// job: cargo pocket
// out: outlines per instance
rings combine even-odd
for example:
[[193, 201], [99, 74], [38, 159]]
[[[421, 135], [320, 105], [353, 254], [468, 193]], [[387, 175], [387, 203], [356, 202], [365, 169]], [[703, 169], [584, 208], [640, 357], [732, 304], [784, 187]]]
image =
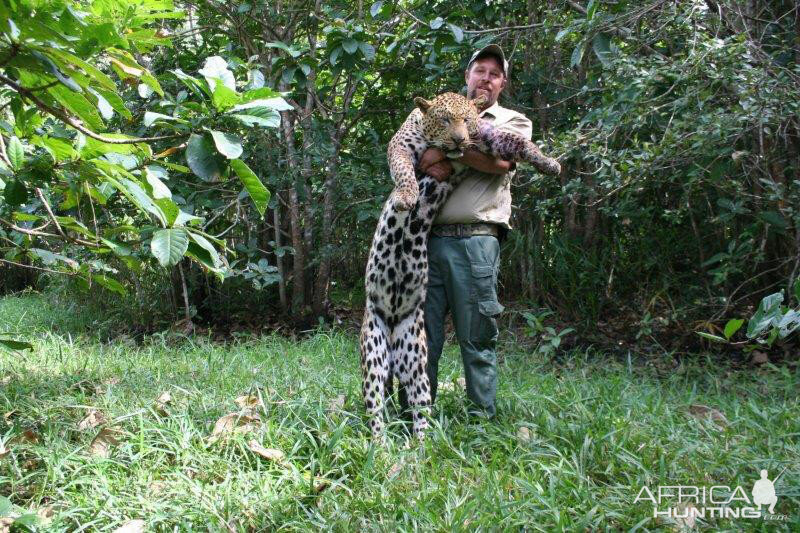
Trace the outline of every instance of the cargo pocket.
[[492, 347], [498, 336], [498, 330], [496, 317], [505, 309], [495, 298], [478, 302], [477, 307], [478, 312], [474, 314], [475, 323], [472, 330], [474, 333], [473, 343], [480, 349], [488, 348]]
[[471, 271], [472, 279], [470, 296], [471, 302], [481, 302], [491, 300], [497, 300], [495, 292], [495, 270], [492, 265], [484, 264], [471, 264]]

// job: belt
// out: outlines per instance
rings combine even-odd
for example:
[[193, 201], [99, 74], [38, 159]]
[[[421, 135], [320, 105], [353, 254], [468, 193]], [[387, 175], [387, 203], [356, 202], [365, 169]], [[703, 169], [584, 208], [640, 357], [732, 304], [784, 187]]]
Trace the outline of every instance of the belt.
[[431, 230], [432, 235], [439, 237], [456, 237], [460, 238], [479, 235], [487, 235], [499, 237], [499, 228], [497, 224], [489, 223], [474, 223], [472, 224], [450, 224], [434, 225]]

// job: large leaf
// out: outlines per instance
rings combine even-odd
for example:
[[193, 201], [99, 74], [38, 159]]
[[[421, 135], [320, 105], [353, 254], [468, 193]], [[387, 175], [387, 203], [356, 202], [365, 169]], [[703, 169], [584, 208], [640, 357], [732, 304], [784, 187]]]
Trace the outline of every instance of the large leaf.
[[153, 255], [163, 267], [173, 266], [179, 262], [184, 255], [188, 247], [189, 241], [189, 237], [185, 229], [179, 228], [171, 228], [156, 231], [153, 235], [151, 242], [151, 250]]
[[221, 81], [224, 86], [235, 92], [235, 80], [233, 74], [229, 69], [226, 60], [219, 56], [212, 56], [207, 58], [203, 68], [198, 72], [205, 77], [213, 92], [217, 84], [217, 80]]
[[242, 155], [243, 150], [240, 138], [234, 135], [218, 131], [212, 130], [210, 133], [218, 151], [228, 159], [235, 159]]
[[730, 339], [741, 327], [745, 321], [742, 319], [730, 319], [724, 329], [724, 334], [726, 339]]
[[749, 339], [755, 338], [761, 335], [771, 327], [777, 325], [782, 317], [780, 306], [784, 297], [782, 292], [778, 292], [764, 297], [756, 311], [749, 321], [746, 333]]
[[205, 181], [214, 181], [219, 179], [221, 175], [221, 171], [216, 150], [213, 141], [206, 135], [192, 134], [187, 144], [186, 153], [187, 164], [196, 175]]
[[25, 162], [25, 155], [23, 146], [19, 139], [15, 136], [11, 136], [9, 140], [7, 148], [7, 154], [13, 169], [18, 170], [22, 168]]
[[[33, 345], [27, 342], [17, 340], [13, 339], [4, 339], [0, 338], [0, 345], [12, 350], [33, 350]], [[0, 517], [5, 516], [6, 512], [0, 512]]]
[[242, 112], [254, 108], [262, 108], [260, 107], [271, 109], [277, 111], [286, 111], [294, 109], [286, 100], [281, 97], [270, 97], [272, 98], [256, 99], [236, 106], [231, 109], [231, 112]]
[[220, 257], [218, 252], [211, 242], [202, 235], [201, 235], [193, 231], [189, 232], [190, 238], [207, 252], [211, 261], [212, 266], [215, 268], [219, 268], [222, 264]]
[[19, 180], [15, 179], [6, 184], [4, 192], [4, 198], [7, 203], [12, 206], [22, 205], [28, 201], [28, 192], [24, 184]]
[[258, 126], [266, 128], [277, 128], [280, 124], [281, 118], [279, 113], [272, 109], [264, 107], [253, 107], [242, 111], [244, 112], [231, 115], [234, 118], [248, 126]]
[[574, 68], [580, 64], [583, 57], [584, 52], [585, 48], [585, 42], [581, 42], [577, 44], [572, 53], [570, 66]]
[[610, 35], [603, 33], [599, 33], [594, 37], [592, 45], [594, 53], [605, 67], [609, 66], [611, 63], [611, 56], [612, 54], [610, 46]]
[[104, 129], [104, 123], [95, 106], [81, 94], [77, 93], [62, 85], [58, 85], [48, 89], [48, 93], [52, 96], [66, 109], [68, 113], [75, 115], [83, 121], [85, 126], [95, 131]]
[[93, 274], [92, 279], [99, 284], [110, 291], [115, 292], [123, 296], [127, 295], [127, 291], [124, 286], [117, 281], [105, 275], [99, 274]]
[[256, 174], [241, 160], [235, 159], [231, 161], [231, 167], [242, 182], [260, 214], [263, 215], [269, 203], [270, 197], [270, 192], [263, 184]]

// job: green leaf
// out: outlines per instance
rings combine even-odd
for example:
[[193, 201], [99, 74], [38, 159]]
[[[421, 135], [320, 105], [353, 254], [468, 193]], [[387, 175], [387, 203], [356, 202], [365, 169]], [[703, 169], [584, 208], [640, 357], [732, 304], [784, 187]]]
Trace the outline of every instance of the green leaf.
[[151, 242], [151, 251], [153, 255], [163, 267], [167, 267], [176, 265], [184, 255], [187, 249], [189, 242], [189, 238], [185, 229], [179, 228], [170, 228], [156, 231], [153, 235]]
[[7, 203], [12, 206], [22, 205], [28, 201], [28, 192], [24, 184], [19, 180], [15, 179], [6, 184], [4, 192], [4, 198]]
[[359, 48], [367, 61], [373, 61], [375, 57], [376, 53], [374, 46], [368, 43], [364, 42], [359, 42]]
[[731, 319], [726, 323], [724, 330], [724, 334], [726, 339], [730, 339], [742, 326], [745, 320], [742, 319]]
[[212, 264], [214, 268], [218, 268], [223, 265], [218, 252], [211, 242], [202, 235], [191, 231], [189, 233], [191, 239], [208, 252]]
[[188, 124], [189, 122], [183, 119], [164, 114], [147, 111], [145, 114], [143, 124], [144, 122], [145, 127], [148, 127], [158, 120], [176, 122], [184, 124]]
[[776, 325], [782, 317], [780, 307], [783, 300], [783, 293], [779, 292], [767, 296], [763, 298], [754, 314], [748, 322], [747, 337], [751, 339], [758, 337], [773, 325]]
[[358, 49], [358, 41], [351, 39], [347, 39], [342, 42], [342, 46], [345, 51], [349, 54], [354, 54]]
[[784, 230], [788, 228], [789, 224], [783, 216], [779, 213], [775, 211], [763, 211], [757, 214], [760, 218], [768, 224]]
[[214, 130], [211, 130], [210, 133], [217, 149], [220, 153], [229, 159], [236, 159], [242, 154], [243, 150], [240, 138], [234, 135]]
[[175, 222], [180, 213], [180, 210], [176, 203], [169, 198], [160, 198], [153, 200], [154, 204], [164, 213], [165, 221], [165, 225], [168, 227], [176, 226]]
[[562, 40], [573, 31], [571, 27], [568, 27], [564, 28], [558, 32], [555, 38], [555, 42], [557, 43], [561, 41]]
[[[145, 168], [146, 179], [152, 190], [152, 197], [155, 199], [168, 198], [172, 198], [172, 194], [168, 187], [160, 180], [159, 175], [161, 173], [154, 169], [160, 167], [151, 166], [155, 168], [152, 170], [150, 166]], [[163, 175], [167, 174], [164, 170]]]
[[116, 92], [104, 89], [97, 88], [94, 90], [105, 99], [117, 113], [129, 120], [132, 119], [132, 115], [125, 105], [123, 101]]
[[269, 191], [263, 184], [256, 174], [242, 161], [238, 159], [231, 160], [231, 167], [243, 183], [247, 191], [254, 203], [259, 213], [263, 216], [269, 202], [271, 196]]
[[[34, 346], [30, 343], [11, 339], [0, 339], [0, 344], [11, 350], [32, 350]], [[5, 497], [0, 497], [0, 517], [7, 516], [10, 509], [10, 503]]]
[[12, 166], [13, 170], [19, 170], [24, 166], [25, 160], [25, 154], [23, 146], [20, 140], [15, 136], [11, 136], [7, 148], [7, 154]]
[[603, 33], [599, 33], [594, 36], [592, 46], [594, 52], [605, 68], [611, 65], [611, 56], [612, 54], [610, 46], [610, 35]]
[[794, 291], [795, 297], [797, 302], [800, 303], [800, 277], [798, 277], [795, 282], [794, 287]]
[[233, 74], [228, 67], [227, 61], [223, 58], [219, 56], [212, 56], [207, 58], [202, 69], [201, 68], [198, 72], [205, 77], [213, 91], [218, 84], [216, 80], [221, 81], [224, 86], [235, 92], [235, 80]]
[[243, 104], [257, 100], [279, 98], [281, 94], [268, 87], [261, 87], [259, 88], [246, 91], [240, 96], [240, 103]]
[[206, 249], [191, 241], [188, 245], [185, 255], [191, 259], [193, 259], [207, 269], [215, 274], [221, 283], [224, 279], [224, 273], [221, 267], [215, 266], [214, 257]]
[[103, 130], [105, 126], [103, 121], [94, 105], [87, 100], [86, 97], [67, 88], [67, 87], [59, 85], [48, 89], [48, 93], [66, 109], [70, 113], [75, 115], [83, 121], [87, 127], [93, 130]]
[[727, 339], [715, 335], [704, 332], [696, 332], [698, 335], [702, 337], [710, 340], [716, 342], [723, 343], [727, 343]]
[[222, 83], [215, 83], [212, 95], [212, 102], [218, 111], [224, 111], [233, 106], [239, 103], [239, 95], [233, 90]]
[[447, 24], [453, 35], [455, 39], [456, 43], [460, 43], [463, 41], [464, 35], [463, 31], [460, 27], [450, 23]]
[[586, 18], [588, 20], [592, 20], [594, 17], [598, 7], [599, 3], [595, 0], [590, 0], [589, 5], [588, 3]]
[[376, 18], [380, 12], [383, 5], [383, 0], [380, 0], [373, 3], [370, 9], [370, 13], [373, 18]]
[[97, 82], [104, 89], [112, 91], [118, 90], [111, 78], [92, 65], [82, 59], [67, 51], [51, 47], [41, 47], [39, 49], [63, 63], [69, 63], [78, 67]]
[[429, 25], [432, 30], [436, 30], [440, 28], [444, 23], [444, 19], [441, 17], [436, 17], [436, 18], [432, 20], [429, 24]]
[[292, 105], [287, 102], [283, 97], [274, 97], [272, 98], [253, 100], [249, 102], [235, 106], [231, 111], [234, 112], [238, 112], [254, 108], [263, 107], [278, 111], [285, 111], [293, 109]]
[[270, 42], [266, 43], [266, 47], [277, 48], [283, 50], [288, 53], [291, 57], [296, 58], [300, 56], [302, 52], [293, 48], [292, 48], [281, 42]]
[[280, 115], [274, 111], [268, 110], [268, 115], [263, 117], [254, 115], [235, 114], [231, 116], [246, 125], [251, 127], [258, 126], [266, 128], [277, 128], [280, 124]]
[[571, 61], [570, 66], [573, 68], [580, 64], [583, 57], [585, 46], [585, 42], [580, 42], [574, 49], [571, 57]]
[[167, 226], [167, 219], [163, 212], [146, 193], [138, 183], [126, 178], [115, 178], [107, 175], [105, 179], [119, 190], [135, 205], [144, 213], [152, 214], [158, 218], [162, 225]]
[[115, 292], [123, 296], [127, 295], [127, 291], [124, 286], [117, 281], [112, 278], [102, 274], [93, 274], [92, 279], [105, 288], [113, 292]]
[[218, 161], [217, 153], [212, 140], [206, 135], [192, 134], [187, 144], [186, 153], [187, 164], [196, 175], [205, 181], [215, 181], [219, 179], [221, 175], [221, 170]]

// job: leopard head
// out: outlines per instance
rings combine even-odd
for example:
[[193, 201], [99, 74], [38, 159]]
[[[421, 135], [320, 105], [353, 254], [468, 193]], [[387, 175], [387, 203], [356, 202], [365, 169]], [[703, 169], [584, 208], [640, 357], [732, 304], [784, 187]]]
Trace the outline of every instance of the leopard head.
[[485, 105], [486, 101], [484, 94], [473, 100], [469, 100], [464, 96], [454, 93], [443, 93], [430, 100], [418, 97], [414, 101], [423, 114], [422, 125], [422, 133], [429, 146], [437, 147], [448, 153], [450, 157], [459, 157], [465, 149], [473, 145], [478, 131], [478, 119], [479, 107]]

